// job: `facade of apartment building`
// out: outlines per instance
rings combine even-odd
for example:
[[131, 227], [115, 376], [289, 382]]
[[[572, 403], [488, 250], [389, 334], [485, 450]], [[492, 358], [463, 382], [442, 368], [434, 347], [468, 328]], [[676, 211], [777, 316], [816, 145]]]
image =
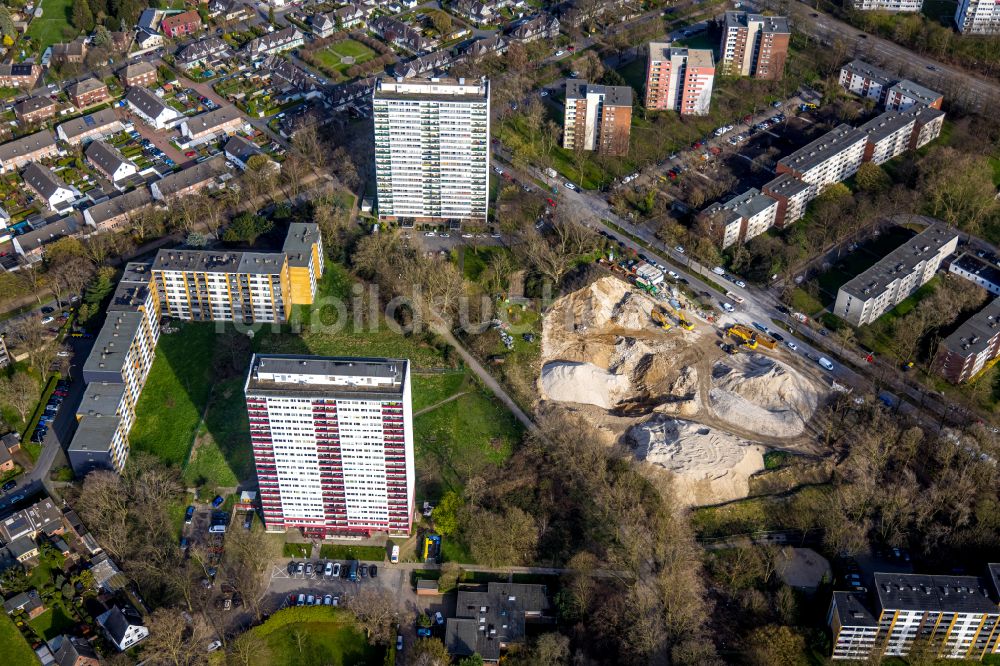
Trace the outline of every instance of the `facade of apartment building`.
[[819, 188], [844, 180], [854, 174], [862, 163], [867, 137], [861, 130], [842, 124], [811, 143], [778, 161], [776, 170], [778, 174], [787, 173]]
[[488, 209], [490, 134], [490, 86], [488, 80], [470, 81], [463, 79], [413, 79], [402, 81], [379, 78], [375, 83], [373, 98], [375, 161], [379, 218], [387, 220], [435, 221], [453, 220], [486, 223]]
[[67, 450], [67, 457], [75, 472], [82, 475], [94, 469], [109, 469], [122, 472], [128, 456], [128, 434], [135, 420], [135, 407], [153, 362], [160, 329], [159, 325], [161, 312], [156, 290], [150, 287], [150, 273], [148, 264], [134, 262], [127, 265], [110, 304], [105, 322], [83, 367], [83, 379], [87, 385], [77, 413], [78, 427]]
[[915, 124], [911, 140], [911, 149], [920, 148], [936, 138], [940, 135], [945, 117], [945, 113], [941, 110], [924, 107], [913, 107], [903, 113], [914, 118]]
[[808, 203], [818, 195], [818, 188], [814, 185], [798, 179], [787, 173], [782, 173], [761, 187], [762, 193], [774, 199], [777, 203], [777, 209], [775, 215], [774, 226], [780, 228], [798, 221], [805, 213]]
[[29, 162], [59, 155], [61, 152], [56, 142], [55, 136], [50, 130], [44, 130], [0, 145], [0, 173], [6, 173], [19, 168]]
[[160, 28], [165, 36], [172, 38], [176, 38], [181, 36], [193, 34], [200, 30], [202, 25], [200, 17], [197, 11], [192, 10], [168, 16], [161, 21]]
[[291, 223], [282, 250], [288, 259], [290, 291], [292, 304], [312, 304], [317, 288], [317, 283], [324, 271], [324, 253], [320, 231], [318, 225], [306, 223]]
[[268, 531], [282, 532], [296, 527], [309, 537], [368, 536], [375, 532], [410, 535], [415, 483], [409, 360], [401, 359], [254, 355], [246, 382], [245, 394], [265, 525]]
[[938, 352], [934, 359], [934, 369], [951, 383], [958, 384], [968, 381], [987, 368], [1000, 356], [1000, 298], [994, 298], [980, 311], [961, 324], [951, 335], [939, 343]]
[[726, 74], [738, 76], [749, 76], [760, 79], [775, 80], [781, 79], [787, 57], [790, 35], [788, 20], [784, 17], [759, 15], [746, 12], [728, 11], [725, 17], [720, 48], [720, 70]]
[[151, 63], [144, 61], [126, 65], [120, 72], [120, 77], [122, 82], [125, 87], [131, 87], [135, 86], [144, 87], [148, 87], [154, 85], [157, 81], [157, 70]]
[[896, 78], [884, 70], [860, 60], [855, 60], [848, 63], [841, 68], [838, 80], [839, 84], [847, 91], [862, 97], [874, 99], [880, 104], [884, 102], [888, 88], [895, 82]]
[[107, 101], [110, 97], [110, 93], [106, 84], [91, 77], [70, 85], [66, 91], [75, 106], [79, 109], [86, 108]]
[[949, 263], [948, 268], [949, 272], [959, 276], [986, 290], [994, 296], [1000, 296], [1000, 267], [993, 261], [965, 252]]
[[632, 89], [627, 86], [607, 86], [591, 84], [579, 79], [568, 79], [566, 83], [566, 97], [564, 117], [563, 147], [569, 150], [578, 149], [616, 156], [623, 156], [628, 154], [632, 109]]
[[922, 10], [923, 0], [851, 0], [850, 7], [857, 11], [883, 11], [900, 13], [901, 12], [918, 12]]
[[999, 613], [996, 584], [998, 564], [989, 564], [987, 577], [883, 573], [874, 573], [874, 612], [869, 611], [862, 596], [855, 593], [835, 592], [828, 617], [833, 634], [833, 658], [861, 661], [874, 657], [902, 657], [908, 655], [919, 640], [932, 658], [980, 660], [987, 655], [997, 653]]
[[943, 96], [939, 93], [907, 79], [903, 79], [889, 87], [886, 92], [885, 109], [890, 110], [905, 111], [916, 106], [921, 106], [940, 110], [943, 103]]
[[715, 73], [714, 59], [711, 50], [671, 48], [668, 43], [650, 42], [647, 63], [645, 107], [651, 110], [672, 110], [684, 115], [705, 115], [709, 114]]
[[839, 290], [834, 309], [834, 314], [856, 326], [869, 324], [894, 307], [931, 279], [946, 258], [954, 252], [958, 243], [958, 234], [947, 226], [931, 218], [923, 218], [930, 226], [891, 252], [873, 266], [847, 282]]
[[1000, 5], [992, 0], [959, 0], [954, 19], [957, 28], [960, 33], [985, 35], [994, 34], [1000, 34]]
[[753, 187], [745, 192], [723, 203], [715, 203], [704, 210], [700, 215], [708, 220], [717, 241], [723, 249], [735, 244], [742, 243], [765, 232], [775, 224], [778, 208], [778, 201]]
[[905, 115], [895, 111], [886, 111], [858, 128], [867, 135], [868, 140], [864, 150], [863, 160], [880, 165], [889, 160], [900, 155], [910, 149], [915, 125], [915, 118], [910, 115]]
[[103, 109], [96, 112], [70, 120], [61, 124], [56, 127], [56, 132], [59, 138], [71, 145], [76, 145], [91, 139], [103, 138], [123, 130], [123, 125], [115, 113], [113, 109]]

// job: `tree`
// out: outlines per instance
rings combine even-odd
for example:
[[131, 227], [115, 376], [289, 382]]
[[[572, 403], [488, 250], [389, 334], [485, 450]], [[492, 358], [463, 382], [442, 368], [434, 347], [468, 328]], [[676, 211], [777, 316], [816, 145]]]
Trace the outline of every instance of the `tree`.
[[869, 192], [879, 192], [887, 190], [891, 185], [891, 181], [889, 177], [881, 167], [873, 162], [865, 162], [859, 168], [855, 177], [857, 185], [863, 190]]
[[243, 598], [248, 608], [254, 615], [257, 622], [261, 621], [265, 611], [263, 603], [268, 583], [266, 574], [272, 560], [281, 554], [276, 550], [274, 541], [259, 527], [252, 530], [233, 530], [228, 532], [225, 541], [225, 569], [229, 575], [229, 580]]
[[366, 587], [348, 599], [347, 606], [356, 616], [361, 626], [365, 631], [371, 644], [383, 644], [388, 645], [394, 639], [395, 603], [394, 599], [388, 591], [380, 588]]
[[53, 285], [58, 305], [62, 305], [62, 296], [68, 294], [79, 294], [90, 279], [93, 273], [93, 268], [86, 260], [80, 257], [73, 257], [66, 261], [51, 266], [48, 273]]
[[260, 236], [270, 232], [274, 225], [269, 219], [250, 213], [242, 213], [234, 219], [226, 229], [223, 235], [223, 240], [227, 242], [244, 242], [252, 246]]
[[[110, 49], [114, 44], [112, 35], [108, 28], [102, 25], [98, 25], [95, 30], [92, 42], [94, 46]], [[96, 16], [98, 12], [94, 10], [94, 6], [104, 4], [104, 0], [89, 0], [92, 10]]]
[[94, 17], [87, 0], [74, 0], [71, 18], [71, 22], [74, 28], [80, 31], [90, 33], [94, 28]]
[[36, 379], [26, 372], [17, 372], [10, 377], [0, 377], [0, 400], [15, 410], [22, 422], [26, 421], [28, 415], [37, 403], [38, 397], [38, 383]]
[[519, 566], [530, 562], [534, 556], [538, 540], [538, 527], [534, 517], [517, 507], [511, 507], [502, 515], [489, 512], [483, 509], [471, 508], [463, 512], [462, 531], [476, 561], [489, 566]]
[[930, 152], [920, 166], [919, 188], [931, 214], [971, 234], [977, 233], [989, 217], [997, 210], [996, 189], [992, 180], [990, 167], [986, 159], [977, 155], [961, 152], [949, 147], [940, 147]]
[[477, 654], [473, 654], [473, 655], [463, 658], [458, 662], [457, 666], [483, 666], [484, 662], [481, 656]]
[[167, 664], [171, 666], [192, 666], [205, 663], [205, 646], [210, 642], [211, 634], [203, 623], [196, 620], [189, 624], [182, 615], [180, 610], [172, 608], [157, 608], [147, 619], [146, 623], [149, 629], [149, 635], [142, 644], [142, 659], [154, 664]]
[[431, 15], [431, 22], [442, 37], [445, 37], [451, 33], [452, 27], [452, 21], [449, 15], [440, 10], [435, 10]]
[[13, 20], [11, 16], [10, 11], [6, 6], [0, 6], [0, 33], [5, 37], [11, 37], [15, 35], [16, 31]]
[[267, 642], [251, 629], [239, 635], [229, 643], [228, 662], [236, 666], [248, 666], [252, 663], [269, 663], [271, 655]]
[[427, 638], [422, 640], [417, 640], [411, 651], [410, 657], [407, 663], [413, 666], [448, 666], [451, 662], [451, 657], [442, 641], [436, 638]]
[[746, 655], [753, 666], [804, 666], [810, 662], [805, 656], [806, 650], [805, 640], [802, 636], [795, 633], [787, 626], [770, 625], [754, 630], [749, 637], [748, 648]]
[[47, 367], [46, 361], [50, 355], [46, 350], [50, 343], [46, 338], [40, 316], [35, 315], [20, 319], [11, 324], [7, 331], [7, 341], [27, 354], [29, 365], [40, 373], [46, 371]]
[[448, 491], [434, 509], [433, 516], [435, 530], [442, 536], [447, 536], [453, 534], [457, 531], [459, 524], [458, 515], [464, 504], [461, 496], [453, 491]]

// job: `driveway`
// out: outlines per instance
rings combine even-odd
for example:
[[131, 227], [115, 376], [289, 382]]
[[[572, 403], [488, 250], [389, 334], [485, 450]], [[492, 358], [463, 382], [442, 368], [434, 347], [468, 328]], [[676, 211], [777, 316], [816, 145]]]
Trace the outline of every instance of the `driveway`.
[[168, 140], [180, 130], [159, 130], [152, 128], [126, 108], [121, 108], [117, 110], [120, 118], [132, 122], [136, 131], [144, 138], [150, 141], [178, 165], [191, 161]]

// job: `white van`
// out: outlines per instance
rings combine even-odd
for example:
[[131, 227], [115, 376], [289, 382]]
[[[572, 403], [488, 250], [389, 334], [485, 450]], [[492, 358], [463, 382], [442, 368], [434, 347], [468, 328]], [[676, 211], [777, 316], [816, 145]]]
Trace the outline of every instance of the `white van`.
[[717, 266], [712, 269], [712, 272], [718, 275], [723, 276], [725, 275], [725, 270], [721, 267]]
[[824, 357], [820, 357], [818, 360], [819, 365], [828, 371], [832, 371], [834, 367], [831, 361]]
[[399, 554], [400, 550], [398, 545], [393, 545], [391, 552], [390, 561], [394, 564], [398, 563], [399, 559]]

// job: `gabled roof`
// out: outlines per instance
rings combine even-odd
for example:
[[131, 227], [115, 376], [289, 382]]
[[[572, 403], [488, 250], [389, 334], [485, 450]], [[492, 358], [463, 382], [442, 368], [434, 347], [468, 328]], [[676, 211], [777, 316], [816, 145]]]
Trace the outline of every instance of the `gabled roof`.
[[86, 133], [96, 128], [100, 128], [110, 126], [116, 123], [120, 122], [112, 109], [108, 108], [83, 116], [78, 117], [57, 126], [67, 138], [73, 138]]
[[165, 31], [171, 29], [190, 23], [197, 22], [200, 26], [201, 20], [198, 12], [192, 10], [172, 15], [164, 18], [160, 25], [161, 29]]
[[24, 181], [43, 197], [48, 199], [55, 195], [59, 190], [70, 188], [50, 169], [41, 165], [36, 162], [31, 162], [22, 172], [22, 177]]
[[136, 612], [129, 607], [126, 614], [118, 605], [112, 607], [108, 613], [100, 617], [104, 619], [101, 623], [105, 630], [116, 644], [120, 644], [131, 626], [143, 626], [140, 618]]
[[18, 559], [38, 549], [38, 546], [34, 540], [27, 536], [23, 536], [15, 539], [6, 545], [8, 550], [14, 558]]
[[238, 109], [234, 106], [226, 105], [212, 111], [189, 118], [184, 121], [190, 134], [194, 135], [212, 131], [236, 120], [242, 120], [242, 116]]
[[164, 177], [154, 183], [162, 196], [166, 197], [195, 185], [212, 180], [225, 171], [224, 165], [225, 161], [223, 155], [217, 155], [210, 159]]
[[91, 142], [85, 152], [86, 158], [100, 169], [107, 174], [114, 174], [117, 169], [123, 165], [132, 164], [132, 162], [126, 159], [117, 149], [101, 140]]
[[78, 96], [98, 90], [107, 88], [106, 84], [92, 77], [90, 77], [71, 85], [67, 89], [67, 93], [71, 96]]
[[150, 63], [146, 61], [138, 61], [140, 62], [131, 63], [124, 68], [123, 71], [125, 78], [128, 79], [136, 77], [156, 71], [156, 68]]
[[225, 153], [239, 160], [245, 164], [251, 156], [263, 153], [255, 144], [241, 136], [234, 136], [227, 141], [225, 148]]
[[0, 145], [0, 163], [10, 160], [47, 148], [54, 148], [56, 144], [56, 140], [54, 134], [48, 130], [43, 130], [38, 132]]
[[85, 211], [96, 225], [108, 220], [141, 208], [152, 203], [152, 197], [147, 187], [141, 187], [89, 207]]
[[15, 105], [14, 110], [18, 116], [22, 116], [26, 114], [33, 113], [45, 109], [51, 108], [56, 106], [56, 102], [50, 98], [45, 96], [38, 96], [29, 98]]
[[179, 115], [177, 111], [168, 106], [165, 102], [147, 89], [142, 87], [131, 87], [126, 96], [126, 100], [147, 116], [151, 118], [157, 118], [165, 111], [170, 111], [175, 115]]
[[24, 234], [17, 236], [15, 240], [24, 252], [29, 252], [57, 239], [75, 233], [79, 227], [75, 216], [71, 215], [59, 219], [54, 222], [44, 225]]
[[54, 656], [56, 663], [60, 666], [75, 666], [78, 660], [82, 658], [98, 660], [98, 655], [89, 642], [83, 639], [72, 636], [65, 637]]
[[42, 603], [39, 597], [37, 590], [32, 589], [18, 594], [10, 599], [4, 602], [4, 610], [9, 614], [22, 609], [29, 611], [42, 607]]

